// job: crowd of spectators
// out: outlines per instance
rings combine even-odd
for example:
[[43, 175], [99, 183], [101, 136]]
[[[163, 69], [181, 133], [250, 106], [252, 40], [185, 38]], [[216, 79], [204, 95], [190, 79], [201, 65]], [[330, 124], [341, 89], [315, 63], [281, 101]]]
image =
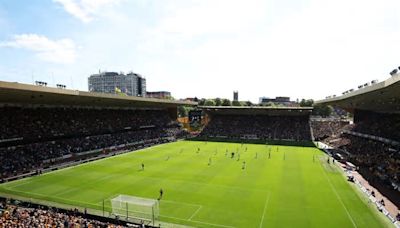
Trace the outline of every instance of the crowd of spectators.
[[397, 189], [397, 187], [400, 183], [400, 155], [399, 148], [393, 146], [385, 143], [357, 136], [345, 134], [341, 136], [346, 139], [348, 143], [345, 145], [343, 145], [339, 148], [348, 152], [348, 160], [353, 163], [357, 166], [368, 169], [370, 174], [381, 181]]
[[354, 122], [355, 122], [354, 128], [353, 130], [360, 133], [369, 134], [393, 140], [400, 142], [400, 114], [386, 113], [379, 113], [368, 111], [357, 111], [356, 113]]
[[56, 209], [42, 209], [25, 207], [21, 207], [14, 205], [0, 202], [0, 227], [21, 228], [36, 227], [41, 228], [41, 227], [45, 228], [49, 227], [66, 228], [121, 228], [126, 226], [118, 225], [114, 224], [86, 218], [80, 214], [75, 211], [71, 211], [67, 213], [63, 212], [60, 212]]
[[171, 121], [166, 110], [132, 110], [110, 109], [93, 109], [71, 108], [64, 107], [60, 108], [39, 107], [33, 108], [11, 107], [0, 107], [0, 140], [17, 138], [30, 139], [37, 139], [83, 135], [96, 135], [117, 132], [126, 129], [137, 129], [143, 126], [163, 126]]
[[[374, 185], [379, 186], [386, 191], [387, 197], [390, 197], [392, 201], [399, 205], [398, 191], [400, 191], [400, 146], [392, 142], [394, 141], [388, 141], [375, 137], [376, 136], [391, 140], [400, 141], [400, 115], [396, 114], [377, 113], [357, 110], [355, 114], [353, 125], [342, 121], [333, 122], [329, 119], [316, 121], [311, 122], [314, 138], [327, 144], [338, 150], [345, 158], [345, 160], [355, 164], [364, 177], [371, 181]], [[362, 133], [363, 135], [357, 134]]]
[[[311, 123], [314, 138], [334, 148], [335, 156], [339, 154], [341, 160], [351, 162], [357, 167], [358, 171], [366, 180], [394, 203], [398, 208], [400, 205], [400, 198], [399, 194], [400, 188], [400, 145], [395, 143], [400, 141], [400, 114], [379, 113], [361, 110], [355, 110], [354, 117], [354, 123], [339, 121], [333, 122], [329, 119], [313, 121]], [[400, 212], [395, 218], [400, 222]]]
[[25, 173], [33, 170], [40, 169], [51, 162], [52, 159], [61, 158], [62, 156], [78, 154], [82, 152], [90, 151], [120, 145], [132, 143], [145, 140], [156, 139], [167, 137], [175, 137], [180, 131], [176, 129], [145, 129], [147, 130], [130, 131], [119, 133], [66, 139], [62, 139], [53, 141], [40, 142], [9, 147], [0, 148], [0, 160], [2, 161], [0, 165], [0, 179]]
[[49, 161], [64, 157], [70, 157], [83, 152], [90, 151], [148, 140], [156, 140], [168, 137], [174, 139], [178, 137], [184, 137], [186, 133], [180, 127], [177, 123], [170, 118], [167, 111], [163, 110], [124, 110], [61, 108], [34, 108], [2, 107], [0, 111], [5, 113], [0, 116], [0, 139], [24, 138], [16, 141], [11, 145], [0, 144], [0, 180], [40, 169], [47, 165]]
[[298, 141], [305, 140], [311, 140], [311, 134], [308, 116], [279, 116], [257, 115], [212, 115], [211, 120], [199, 135], [205, 137], [225, 137], [234, 139], [245, 138], [269, 139], [284, 140], [294, 140]]
[[340, 136], [341, 132], [341, 130], [345, 127], [349, 125], [349, 121], [345, 120], [335, 119], [316, 119], [311, 121], [311, 125], [313, 132], [314, 139], [317, 141], [323, 141], [328, 138], [333, 137]]

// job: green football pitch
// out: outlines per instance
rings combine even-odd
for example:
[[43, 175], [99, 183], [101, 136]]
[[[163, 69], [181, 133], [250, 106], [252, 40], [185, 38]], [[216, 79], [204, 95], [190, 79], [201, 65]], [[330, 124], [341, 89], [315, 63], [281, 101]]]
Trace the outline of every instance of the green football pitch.
[[[196, 227], [328, 227], [342, 228], [347, 227], [389, 227], [389, 224], [358, 191], [355, 187], [346, 181], [342, 172], [333, 164], [328, 164], [326, 155], [316, 148], [249, 144], [205, 142], [181, 141], [153, 147], [76, 166], [0, 185], [0, 195], [7, 195], [51, 203], [55, 206], [66, 205], [102, 210], [104, 204], [105, 211], [110, 211], [110, 199], [121, 194], [154, 199], [158, 198], [160, 188], [165, 192], [160, 202], [160, 221]], [[141, 163], [145, 164], [145, 170], [141, 171]], [[231, 152], [235, 152], [235, 156], [231, 159]]]

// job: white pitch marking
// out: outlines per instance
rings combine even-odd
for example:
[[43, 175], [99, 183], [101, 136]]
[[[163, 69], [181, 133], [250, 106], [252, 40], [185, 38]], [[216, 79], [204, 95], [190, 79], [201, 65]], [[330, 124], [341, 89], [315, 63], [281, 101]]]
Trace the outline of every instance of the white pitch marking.
[[335, 194], [342, 206], [345, 210], [350, 220], [355, 228], [358, 228], [356, 224], [353, 219], [348, 210], [344, 204], [341, 198], [337, 192], [335, 188], [329, 178], [326, 173], [326, 171], [322, 166], [320, 167], [324, 170], [323, 171], [325, 177], [328, 181], [331, 188], [334, 192]]
[[202, 206], [199, 206], [198, 208], [191, 216], [188, 220], [192, 220], [192, 219], [200, 210], [201, 208], [202, 210]]
[[195, 206], [198, 207], [203, 205], [197, 204], [188, 203], [184, 202], [181, 202], [169, 200], [161, 200], [161, 204], [163, 202], [177, 204], [192, 206]]
[[189, 220], [175, 217], [171, 216], [160, 215], [160, 217], [170, 218], [173, 219], [189, 222], [193, 222], [203, 224], [210, 225], [218, 227], [232, 228], [236, 228], [233, 226], [231, 226], [219, 224], [209, 223], [196, 220]]
[[261, 228], [262, 226], [265, 214], [265, 212], [267, 208], [270, 197], [270, 193], [269, 193], [264, 205], [264, 208], [263, 213], [259, 227]]

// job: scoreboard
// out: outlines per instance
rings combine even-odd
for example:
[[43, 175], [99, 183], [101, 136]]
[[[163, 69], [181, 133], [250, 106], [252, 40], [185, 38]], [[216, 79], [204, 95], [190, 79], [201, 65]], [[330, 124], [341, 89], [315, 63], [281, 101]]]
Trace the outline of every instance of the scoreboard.
[[203, 113], [202, 110], [190, 110], [188, 114], [189, 121], [190, 123], [197, 122], [201, 122], [202, 117]]

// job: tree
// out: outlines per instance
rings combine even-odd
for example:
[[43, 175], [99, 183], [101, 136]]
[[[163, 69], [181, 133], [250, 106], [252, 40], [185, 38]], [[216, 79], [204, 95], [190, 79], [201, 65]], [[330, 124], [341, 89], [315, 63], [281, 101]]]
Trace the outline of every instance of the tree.
[[206, 100], [207, 99], [203, 98], [199, 100], [198, 101], [198, 105], [201, 106], [205, 105]]
[[243, 105], [244, 106], [253, 106], [253, 103], [250, 101], [245, 101]]
[[222, 106], [231, 106], [231, 101], [228, 99], [223, 99], [222, 102]]
[[232, 106], [242, 106], [242, 104], [238, 101], [232, 101]]
[[207, 99], [204, 104], [206, 106], [215, 106], [215, 104], [214, 100], [210, 99]]
[[326, 117], [330, 116], [333, 110], [333, 108], [332, 107], [325, 104], [316, 104], [315, 106], [314, 104], [313, 115], [315, 115], [325, 117]]
[[308, 100], [302, 99], [300, 102], [300, 107], [312, 107], [314, 103], [315, 102], [311, 99], [306, 99]]
[[178, 106], [178, 116], [181, 117], [187, 117], [188, 115], [188, 107], [184, 106], [180, 105], [182, 106]]
[[221, 106], [222, 105], [222, 101], [221, 98], [215, 98], [214, 101], [215, 101], [215, 105], [217, 106]]
[[275, 103], [271, 102], [266, 102], [268, 103], [261, 103], [260, 106], [269, 107], [275, 107], [276, 106]]

